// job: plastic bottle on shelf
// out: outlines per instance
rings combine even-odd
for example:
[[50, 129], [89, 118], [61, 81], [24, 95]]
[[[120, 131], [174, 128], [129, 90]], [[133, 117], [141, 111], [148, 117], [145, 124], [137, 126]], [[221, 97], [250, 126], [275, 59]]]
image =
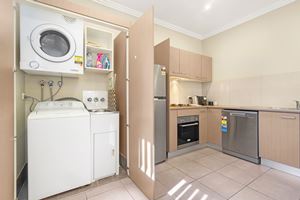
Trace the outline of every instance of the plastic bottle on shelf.
[[97, 56], [96, 64], [96, 68], [103, 68], [103, 66], [101, 61], [103, 54], [102, 53], [98, 53]]
[[93, 62], [92, 55], [89, 51], [87, 54], [87, 58], [86, 67], [93, 67]]

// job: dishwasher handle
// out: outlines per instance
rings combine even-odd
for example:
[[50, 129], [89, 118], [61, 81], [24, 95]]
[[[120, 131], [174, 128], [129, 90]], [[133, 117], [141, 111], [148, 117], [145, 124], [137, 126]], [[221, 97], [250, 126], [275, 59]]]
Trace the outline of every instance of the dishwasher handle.
[[246, 113], [230, 113], [230, 116], [241, 117], [246, 117]]

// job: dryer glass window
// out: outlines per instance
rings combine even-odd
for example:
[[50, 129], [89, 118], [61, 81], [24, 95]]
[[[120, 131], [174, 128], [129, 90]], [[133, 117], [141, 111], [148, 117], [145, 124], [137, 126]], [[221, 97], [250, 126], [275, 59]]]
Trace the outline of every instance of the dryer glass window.
[[69, 53], [70, 47], [70, 43], [67, 38], [66, 36], [59, 32], [57, 31], [49, 30], [41, 33], [40, 42], [41, 47], [40, 47], [43, 52], [50, 56], [55, 57], [62, 57]]

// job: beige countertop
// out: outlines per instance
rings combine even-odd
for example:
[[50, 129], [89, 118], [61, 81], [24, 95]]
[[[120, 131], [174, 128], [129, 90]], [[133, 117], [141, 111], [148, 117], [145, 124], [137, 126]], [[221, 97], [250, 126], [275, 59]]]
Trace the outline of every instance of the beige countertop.
[[170, 110], [174, 110], [191, 109], [203, 109], [207, 108], [212, 109], [228, 109], [243, 110], [258, 111], [275, 112], [294, 113], [300, 114], [300, 110], [298, 110], [295, 108], [289, 108], [271, 107], [252, 106], [228, 106], [224, 105], [212, 106], [204, 106], [192, 105], [190, 106], [181, 106], [183, 107], [175, 106], [170, 106]]

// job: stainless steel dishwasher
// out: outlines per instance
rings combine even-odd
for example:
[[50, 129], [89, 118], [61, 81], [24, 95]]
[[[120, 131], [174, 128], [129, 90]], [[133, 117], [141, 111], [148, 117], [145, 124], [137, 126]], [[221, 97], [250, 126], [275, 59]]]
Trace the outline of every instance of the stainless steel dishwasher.
[[259, 164], [260, 162], [258, 146], [258, 111], [233, 110], [222, 110], [222, 152], [247, 160]]

